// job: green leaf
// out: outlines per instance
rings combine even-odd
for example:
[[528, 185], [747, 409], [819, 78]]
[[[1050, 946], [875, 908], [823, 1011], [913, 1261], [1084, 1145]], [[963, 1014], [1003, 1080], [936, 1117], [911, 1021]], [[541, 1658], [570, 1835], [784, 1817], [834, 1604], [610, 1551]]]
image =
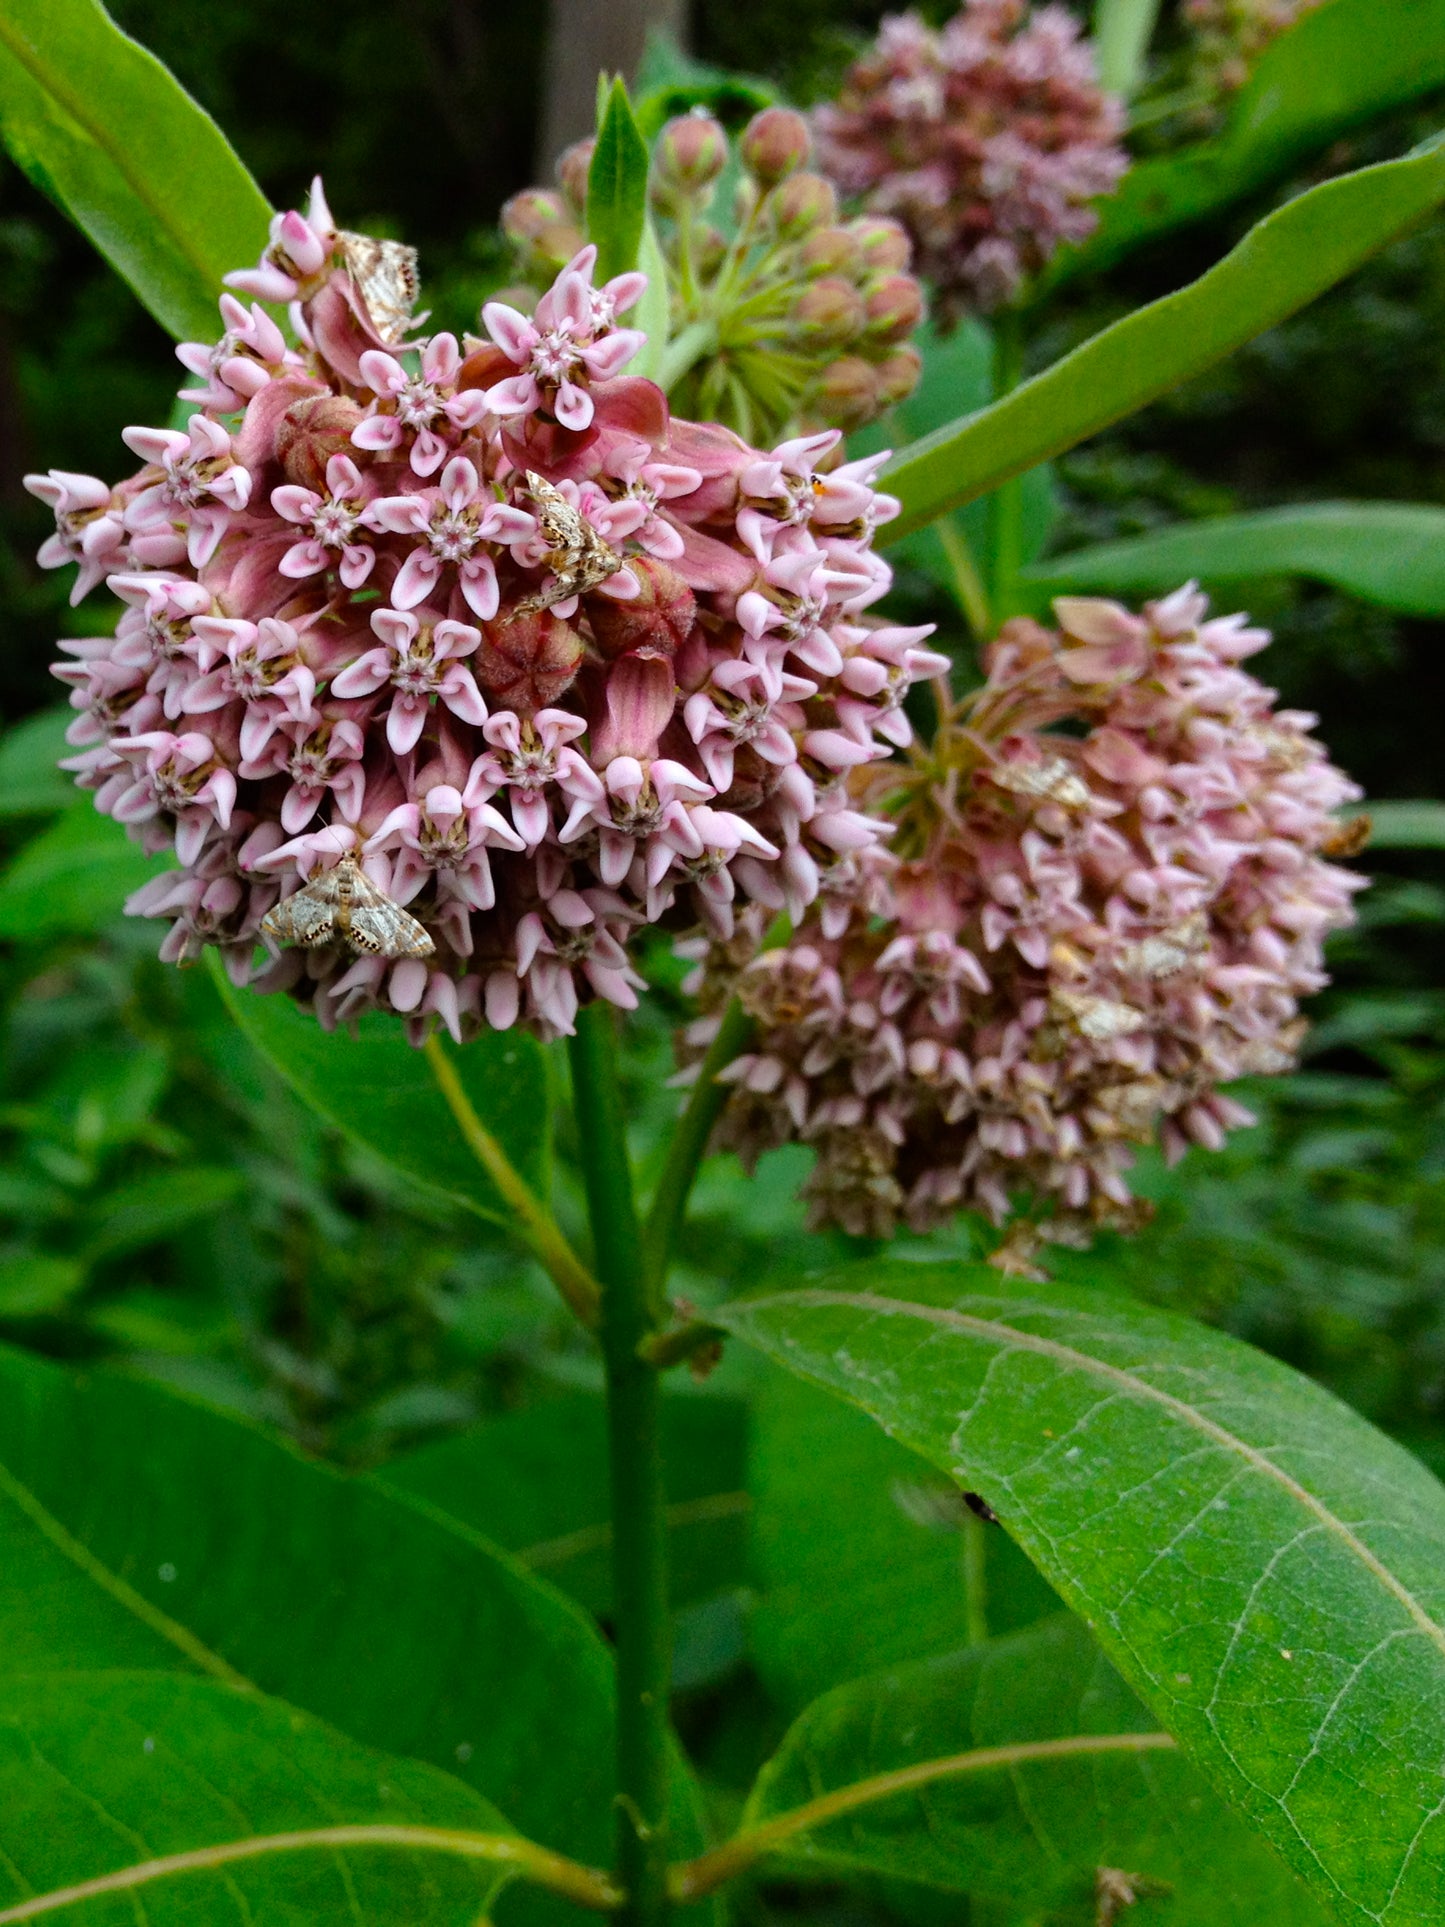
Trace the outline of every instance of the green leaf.
[[[869, 1872], [1080, 1923], [1094, 1918], [1094, 1884], [1100, 1866], [1127, 1870], [1170, 1892], [1164, 1917], [1174, 1927], [1316, 1927], [1326, 1916], [1258, 1835], [1227, 1808], [1182, 1753], [1129, 1744], [1157, 1727], [1076, 1619], [1059, 1617], [1025, 1633], [883, 1672], [839, 1687], [807, 1708], [763, 1770], [742, 1817], [743, 1832], [879, 1775], [938, 1773], [787, 1842], [787, 1860], [824, 1876]], [[1091, 1754], [1068, 1749], [1082, 1735], [1102, 1742], [1113, 1734], [1121, 1744]], [[949, 1773], [958, 1756], [995, 1751], [1004, 1755]]]
[[31, 1251], [0, 1252], [0, 1319], [21, 1319], [49, 1314], [57, 1310], [83, 1286], [86, 1274], [85, 1266], [74, 1258]]
[[[112, 1670], [0, 1682], [0, 1909], [164, 1857], [237, 1841], [342, 1826], [422, 1826], [505, 1837], [511, 1830], [493, 1806], [450, 1774], [358, 1745], [341, 1733], [273, 1699], [184, 1675]], [[426, 1927], [472, 1927], [508, 1879], [507, 1869], [415, 1848], [322, 1846], [308, 1850], [280, 1851], [165, 1877], [125, 1897], [65, 1910], [62, 1919], [90, 1923], [135, 1918], [163, 1927], [233, 1927], [238, 1920], [329, 1927], [389, 1927], [402, 1920]]]
[[112, 923], [121, 913], [126, 897], [167, 865], [164, 857], [149, 857], [128, 839], [121, 827], [95, 811], [88, 797], [78, 800], [38, 836], [24, 846], [0, 878], [0, 937], [21, 941], [41, 941], [69, 935], [93, 935]]
[[312, 1462], [250, 1426], [147, 1383], [104, 1371], [80, 1380], [30, 1355], [0, 1348], [0, 1677], [110, 1667], [179, 1670], [234, 1684], [243, 1680], [334, 1723], [358, 1741], [450, 1770], [501, 1807], [525, 1833], [594, 1862], [609, 1857], [614, 1677], [609, 1653], [592, 1625], [575, 1606], [480, 1536], [417, 1502]]
[[89, 1264], [130, 1253], [172, 1237], [179, 1230], [232, 1204], [245, 1183], [241, 1172], [233, 1168], [192, 1165], [172, 1170], [154, 1172], [114, 1188], [103, 1194], [89, 1213], [83, 1226], [84, 1254]]
[[[754, 1660], [770, 1692], [786, 1710], [798, 1710], [830, 1686], [878, 1668], [959, 1648], [970, 1639], [964, 1556], [968, 1513], [949, 1486], [862, 1416], [804, 1384], [782, 1378], [760, 1386], [754, 1405], [749, 1481], [754, 1501], [751, 1542], [753, 1574], [759, 1596], [750, 1621]], [[1055, 1612], [1058, 1602], [1003, 1532], [980, 1525], [989, 1626], [998, 1632]]]
[[1445, 615], [1445, 509], [1427, 505], [1362, 502], [1325, 502], [1194, 522], [1058, 556], [1024, 570], [1021, 585], [1041, 601], [1058, 594], [1148, 595], [1166, 592], [1192, 577], [1220, 585], [1279, 575], [1300, 575], [1331, 584], [1362, 599], [1411, 616]]
[[152, 55], [116, 27], [96, 0], [6, 0], [0, 11], [0, 136], [23, 172], [79, 226], [160, 323], [178, 338], [212, 339], [217, 333], [216, 305], [224, 272], [254, 263], [266, 243], [270, 208], [219, 128]]
[[64, 732], [75, 715], [68, 707], [48, 709], [6, 729], [0, 737], [0, 817], [51, 814], [76, 804], [77, 796], [72, 779], [56, 765], [69, 751]]
[[1115, 194], [1099, 203], [1100, 225], [1085, 245], [1062, 253], [1037, 292], [1044, 294], [1081, 273], [1103, 270], [1134, 249], [1190, 223], [1211, 217], [1284, 176], [1290, 168], [1350, 131], [1445, 85], [1445, 0], [1334, 0], [1308, 13], [1263, 52], [1248, 82], [1233, 99], [1223, 131], [1210, 141], [1134, 165]]
[[647, 288], [627, 318], [628, 325], [641, 329], [647, 334], [646, 343], [628, 366], [628, 374], [660, 382], [669, 338], [669, 295], [666, 263], [652, 223], [649, 219], [643, 229], [637, 265], [648, 277]]
[[1445, 803], [1431, 800], [1371, 802], [1367, 811], [1372, 825], [1368, 847], [1386, 849], [1413, 848], [1445, 849]]
[[879, 533], [890, 541], [1077, 444], [1213, 364], [1316, 297], [1445, 199], [1445, 150], [1435, 141], [1405, 157], [1347, 174], [1311, 188], [1264, 218], [1223, 260], [1196, 281], [1112, 325], [987, 409], [936, 432], [903, 451], [883, 473], [883, 486], [903, 500], [903, 514]]
[[[361, 1016], [355, 1034], [323, 1031], [313, 1016], [285, 997], [235, 989], [213, 959], [213, 975], [239, 1028], [308, 1104], [378, 1156], [428, 1188], [502, 1222], [511, 1222], [506, 1208], [463, 1141], [423, 1054], [406, 1041], [399, 1018], [375, 1011]], [[550, 1162], [550, 1116], [546, 1066], [540, 1045], [529, 1034], [484, 1032], [456, 1053], [453, 1061], [475, 1111], [534, 1191], [545, 1193]]]
[[599, 252], [595, 279], [600, 282], [638, 267], [647, 215], [648, 147], [635, 118], [624, 82], [617, 77], [608, 91], [589, 172], [586, 202], [586, 231]]
[[1127, 98], [1137, 91], [1143, 75], [1148, 47], [1156, 25], [1161, 0], [1098, 0], [1093, 23], [1094, 58], [1099, 83], [1106, 90]]
[[[395, 1458], [376, 1477], [387, 1486], [418, 1497], [511, 1551], [523, 1565], [561, 1587], [593, 1613], [607, 1613], [611, 1605], [608, 1457], [605, 1412], [601, 1397], [574, 1391]], [[676, 1395], [662, 1401], [663, 1455], [668, 1484], [670, 1590], [675, 1604], [687, 1604], [738, 1584], [743, 1577], [745, 1524], [749, 1507], [744, 1485], [744, 1406], [730, 1397]]]
[[982, 1267], [866, 1261], [810, 1289], [739, 1302], [708, 1315], [741, 1338], [870, 1412], [895, 1437], [983, 1496], [1163, 1723], [1344, 1919], [1417, 1927], [1436, 1920], [1445, 1862], [1440, 1735], [1445, 1717], [1445, 1490], [1413, 1457], [1300, 1375], [1216, 1331], [1099, 1291], [1001, 1281]]

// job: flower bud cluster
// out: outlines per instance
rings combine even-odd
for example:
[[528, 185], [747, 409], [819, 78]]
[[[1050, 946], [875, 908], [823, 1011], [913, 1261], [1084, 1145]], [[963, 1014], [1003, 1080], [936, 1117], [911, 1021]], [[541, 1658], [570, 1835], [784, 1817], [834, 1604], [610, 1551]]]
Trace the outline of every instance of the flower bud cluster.
[[[923, 318], [923, 291], [909, 271], [912, 247], [901, 225], [883, 216], [842, 218], [833, 184], [809, 168], [813, 138], [802, 115], [774, 106], [756, 114], [735, 143], [742, 177], [728, 209], [719, 208], [719, 180], [732, 157], [728, 135], [718, 121], [700, 109], [667, 122], [655, 143], [650, 186], [654, 223], [667, 267], [671, 337], [693, 349], [670, 391], [678, 410], [730, 426], [749, 439], [767, 439], [797, 424], [855, 429], [907, 397], [917, 384], [922, 364], [909, 339]], [[523, 276], [548, 277], [579, 244], [591, 142], [570, 149], [559, 165], [559, 190], [529, 189], [506, 204], [501, 223], [516, 247]]]
[[1210, 100], [1235, 92], [1245, 83], [1256, 61], [1267, 46], [1321, 0], [1185, 0], [1180, 13], [1189, 35], [1188, 68], [1192, 86]]
[[[1024, 1209], [1053, 1237], [1075, 1239], [1100, 1222], [1127, 1222], [1134, 1208], [1124, 1179], [1138, 1145], [1160, 1140], [1172, 1160], [1190, 1143], [1215, 1147], [1250, 1115], [1219, 1088], [1238, 1078], [1290, 1069], [1303, 1029], [1296, 1003], [1323, 984], [1322, 939], [1349, 920], [1358, 879], [1324, 859], [1340, 834], [1331, 812], [1359, 794], [1307, 733], [1315, 718], [1274, 708], [1274, 695], [1240, 665], [1269, 639], [1240, 616], [1211, 619], [1192, 584], [1135, 615], [1108, 601], [1060, 599], [1055, 633], [1024, 619], [1008, 622], [987, 656], [988, 682], [946, 722], [901, 785], [888, 770], [898, 822], [892, 851], [874, 847], [840, 863], [786, 946], [750, 955], [746, 940], [694, 948], [705, 1014], [685, 1042], [688, 1055], [701, 1049], [732, 991], [757, 1023], [756, 1048], [732, 1062], [723, 1140], [747, 1157], [790, 1139], [817, 1149], [807, 1193], [815, 1220], [868, 1236], [931, 1227], [964, 1206], [1000, 1223]], [[859, 772], [860, 802], [882, 772]]]
[[899, 219], [913, 239], [919, 270], [937, 291], [944, 313], [987, 313], [1009, 303], [1063, 242], [1081, 241], [1097, 224], [1091, 201], [1114, 190], [1129, 161], [1119, 143], [1124, 129], [1123, 105], [1098, 87], [1090, 48], [1067, 10], [1049, 5], [1028, 17], [1023, 0], [969, 0], [945, 27], [934, 31], [914, 12], [885, 18], [876, 45], [850, 69], [838, 101], [820, 106], [813, 115], [821, 166], [847, 196], [861, 196], [868, 211]]
[[[578, 251], [529, 317], [499, 302], [485, 309], [486, 339], [411, 338], [412, 251], [336, 230], [317, 183], [308, 212], [279, 216], [260, 267], [228, 278], [240, 294], [290, 304], [295, 347], [259, 306], [225, 295], [221, 341], [178, 350], [197, 380], [187, 428], [126, 430], [143, 468], [117, 487], [66, 472], [28, 478], [57, 516], [41, 562], [79, 564], [75, 600], [104, 577], [123, 605], [115, 634], [62, 643], [77, 780], [146, 847], [178, 859], [127, 906], [169, 924], [161, 955], [180, 962], [218, 944], [234, 980], [292, 994], [328, 1028], [372, 1006], [404, 1016], [416, 1041], [439, 1019], [458, 1037], [483, 1024], [568, 1032], [580, 1001], [636, 1002], [629, 938], [657, 919], [729, 933], [736, 894], [804, 914], [823, 868], [880, 833], [846, 793], [847, 774], [909, 739], [901, 704], [914, 673], [934, 671], [920, 631], [890, 627], [868, 613], [891, 579], [870, 538], [897, 506], [872, 488], [877, 459], [833, 467], [836, 432], [758, 451], [724, 428], [674, 419], [656, 385], [622, 373], [644, 338], [618, 321], [643, 291], [637, 273], [594, 286], [592, 249]], [[343, 858], [347, 884], [387, 898], [371, 923], [281, 919], [297, 945], [257, 958], [264, 917], [297, 891], [324, 892]], [[391, 949], [385, 929], [414, 933]]]

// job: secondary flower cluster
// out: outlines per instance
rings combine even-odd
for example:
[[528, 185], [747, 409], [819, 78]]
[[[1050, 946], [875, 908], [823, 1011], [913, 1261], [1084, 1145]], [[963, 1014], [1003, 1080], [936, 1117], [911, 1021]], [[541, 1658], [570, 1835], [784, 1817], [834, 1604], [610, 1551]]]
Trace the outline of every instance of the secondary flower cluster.
[[[836, 190], [823, 176], [807, 170], [813, 142], [804, 118], [777, 106], [755, 116], [736, 142], [741, 180], [726, 215], [715, 207], [719, 179], [730, 160], [729, 138], [720, 123], [699, 109], [665, 125], [655, 147], [650, 188], [655, 224], [667, 271], [672, 335], [693, 349], [669, 391], [678, 410], [728, 425], [750, 439], [773, 436], [795, 422], [855, 429], [913, 392], [922, 366], [908, 339], [923, 318], [923, 292], [908, 271], [912, 249], [900, 224], [880, 216], [840, 220]], [[549, 276], [580, 245], [587, 173], [594, 142], [570, 148], [558, 166], [559, 191], [531, 189], [513, 198], [503, 210], [502, 225], [517, 247], [523, 276]]]
[[[736, 892], [802, 913], [824, 868], [878, 834], [846, 792], [847, 773], [908, 739], [900, 704], [914, 674], [935, 667], [917, 632], [887, 626], [866, 612], [890, 583], [870, 537], [895, 506], [871, 487], [876, 461], [832, 467], [832, 432], [758, 451], [722, 428], [672, 419], [660, 389], [621, 372], [644, 338], [619, 322], [645, 286], [637, 273], [594, 286], [592, 249], [581, 249], [528, 317], [499, 302], [485, 309], [486, 340], [408, 339], [416, 284], [412, 251], [336, 230], [317, 183], [308, 212], [280, 215], [259, 268], [229, 277], [238, 294], [291, 303], [295, 348], [256, 303], [223, 296], [224, 335], [178, 351], [196, 379], [188, 428], [126, 430], [143, 468], [117, 487], [68, 473], [28, 478], [58, 519], [41, 561], [79, 564], [75, 600], [105, 577], [124, 606], [114, 635], [65, 643], [77, 780], [147, 848], [177, 857], [128, 907], [170, 923], [161, 955], [181, 961], [216, 943], [236, 981], [292, 993], [329, 1027], [372, 1005], [404, 1015], [417, 1039], [439, 1018], [454, 1033], [523, 1020], [547, 1035], [570, 1030], [581, 998], [636, 1001], [628, 939], [658, 918], [729, 932]], [[263, 918], [303, 888], [321, 907], [273, 926], [299, 943], [255, 967]], [[391, 899], [364, 915], [346, 915], [359, 890]]]
[[1263, 50], [1302, 16], [1319, 4], [1321, 0], [1186, 0], [1180, 12], [1190, 34], [1188, 61], [1191, 84], [1211, 97], [1232, 93], [1242, 86]]
[[885, 18], [875, 47], [851, 68], [838, 101], [820, 106], [813, 115], [822, 167], [847, 195], [862, 196], [867, 210], [899, 219], [913, 238], [919, 269], [938, 291], [945, 312], [989, 312], [1009, 303], [1063, 242], [1083, 240], [1097, 224], [1091, 201], [1114, 190], [1129, 161], [1119, 144], [1124, 125], [1123, 105], [1097, 85], [1092, 55], [1069, 11], [1053, 5], [1027, 16], [1024, 0], [969, 0], [942, 30], [933, 30], [914, 12]]
[[1347, 920], [1358, 879], [1324, 859], [1341, 835], [1330, 813], [1359, 794], [1307, 733], [1313, 717], [1275, 709], [1273, 694], [1239, 665], [1269, 640], [1241, 616], [1210, 619], [1193, 584], [1135, 615], [1108, 601], [1060, 599], [1054, 634], [1023, 618], [1008, 623], [987, 656], [987, 683], [947, 721], [899, 787], [897, 770], [858, 773], [860, 803], [889, 781], [899, 822], [891, 852], [873, 847], [843, 859], [786, 946], [757, 953], [757, 934], [699, 948], [704, 1016], [686, 1041], [689, 1055], [703, 1047], [733, 989], [758, 1025], [757, 1048], [732, 1063], [723, 1139], [747, 1157], [790, 1139], [817, 1147], [808, 1192], [815, 1220], [869, 1236], [933, 1226], [963, 1205], [1000, 1222], [1021, 1207], [1042, 1218], [1045, 1235], [1070, 1238], [1101, 1221], [1128, 1221], [1131, 1146], [1159, 1139], [1172, 1159], [1191, 1142], [1214, 1147], [1250, 1114], [1218, 1088], [1240, 1077], [1290, 1069], [1303, 1028], [1296, 1000], [1323, 985], [1322, 938]]

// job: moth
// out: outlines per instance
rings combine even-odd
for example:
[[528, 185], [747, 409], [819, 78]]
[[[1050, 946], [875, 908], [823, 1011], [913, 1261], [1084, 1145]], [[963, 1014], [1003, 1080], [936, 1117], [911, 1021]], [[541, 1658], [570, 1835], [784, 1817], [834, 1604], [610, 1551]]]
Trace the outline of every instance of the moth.
[[342, 942], [356, 954], [396, 959], [431, 956], [436, 946], [421, 923], [368, 880], [354, 855], [344, 854], [333, 868], [324, 871], [268, 912], [260, 924], [263, 935], [313, 950], [334, 942]]
[[518, 613], [537, 613], [576, 595], [587, 593], [622, 568], [622, 559], [556, 487], [531, 470], [526, 472], [526, 482], [547, 547], [545, 558], [554, 575], [554, 581], [518, 605]]
[[398, 242], [344, 231], [339, 235], [344, 261], [362, 301], [383, 340], [390, 345], [398, 344], [411, 326], [419, 289], [417, 249]]

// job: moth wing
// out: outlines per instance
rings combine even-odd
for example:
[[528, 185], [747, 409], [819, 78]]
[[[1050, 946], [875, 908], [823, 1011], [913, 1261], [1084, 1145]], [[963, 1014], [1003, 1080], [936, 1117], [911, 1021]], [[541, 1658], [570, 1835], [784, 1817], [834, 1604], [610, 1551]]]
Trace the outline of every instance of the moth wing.
[[345, 232], [341, 236], [345, 260], [363, 303], [384, 340], [395, 345], [407, 331], [418, 294], [417, 250], [396, 241]]
[[333, 940], [335, 916], [335, 892], [326, 893], [313, 884], [303, 888], [273, 907], [262, 920], [262, 932], [278, 940], [310, 948], [319, 947]]
[[353, 903], [350, 914], [348, 937], [353, 947], [366, 954], [392, 958], [426, 957], [434, 953], [434, 943], [422, 924], [401, 907], [379, 892]]

